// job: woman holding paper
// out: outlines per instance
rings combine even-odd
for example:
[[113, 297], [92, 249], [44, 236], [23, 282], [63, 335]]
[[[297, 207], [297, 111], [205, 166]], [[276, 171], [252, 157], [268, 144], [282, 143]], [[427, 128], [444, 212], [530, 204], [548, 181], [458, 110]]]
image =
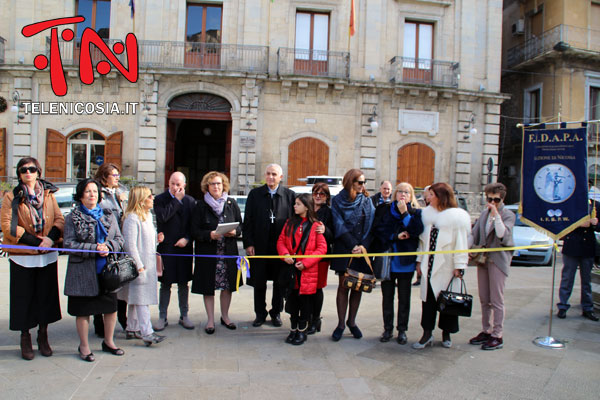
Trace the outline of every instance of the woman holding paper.
[[[195, 243], [195, 255], [219, 255], [238, 256], [237, 238], [241, 233], [241, 213], [239, 207], [234, 199], [228, 197], [229, 181], [225, 175], [219, 172], [211, 171], [204, 176], [201, 183], [201, 189], [204, 194], [197, 202], [192, 217], [192, 225], [191, 230]], [[215, 290], [220, 290], [221, 324], [231, 330], [236, 329], [236, 325], [230, 320], [228, 314], [232, 293], [237, 290], [237, 258], [212, 258], [196, 257], [192, 287], [191, 292], [203, 295], [208, 319], [205, 328], [207, 334], [215, 333], [214, 304]], [[238, 222], [237, 227], [225, 233], [219, 233], [217, 229], [219, 224], [232, 223]], [[243, 284], [240, 277], [239, 285]]]

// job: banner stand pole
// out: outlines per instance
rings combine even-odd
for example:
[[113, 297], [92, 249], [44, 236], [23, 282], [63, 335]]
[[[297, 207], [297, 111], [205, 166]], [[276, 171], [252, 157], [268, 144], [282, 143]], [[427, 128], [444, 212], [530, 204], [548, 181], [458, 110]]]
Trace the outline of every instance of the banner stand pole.
[[553, 308], [554, 304], [555, 280], [555, 276], [557, 253], [557, 239], [554, 240], [553, 251], [552, 274], [552, 287], [550, 307], [548, 336], [544, 337], [536, 337], [533, 341], [534, 344], [540, 347], [554, 349], [563, 349], [565, 346], [565, 344], [559, 340], [555, 339], [552, 335]]

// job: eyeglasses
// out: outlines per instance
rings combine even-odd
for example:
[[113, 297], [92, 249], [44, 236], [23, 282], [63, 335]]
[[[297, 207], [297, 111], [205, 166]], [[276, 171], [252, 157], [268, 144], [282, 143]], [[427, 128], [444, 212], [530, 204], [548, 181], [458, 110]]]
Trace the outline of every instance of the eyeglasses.
[[399, 191], [397, 193], [401, 194], [405, 194], [407, 195], [411, 193], [408, 191]]
[[501, 198], [497, 197], [487, 197], [486, 199], [488, 203], [495, 202], [497, 204], [501, 202], [502, 200]]
[[366, 180], [362, 181], [355, 181], [356, 183], [362, 186], [363, 185], [365, 185], [366, 181]]
[[327, 196], [326, 193], [322, 192], [317, 192], [313, 193], [313, 196], [318, 197], [325, 197]]
[[24, 174], [28, 172], [30, 173], [34, 173], [38, 171], [37, 167], [33, 166], [28, 166], [30, 167], [21, 167], [19, 168], [19, 172], [20, 174]]
[[120, 174], [111, 174], [111, 176], [115, 178], [119, 178], [120, 176]]
[[213, 186], [217, 186], [222, 185], [222, 182], [209, 182], [208, 185]]

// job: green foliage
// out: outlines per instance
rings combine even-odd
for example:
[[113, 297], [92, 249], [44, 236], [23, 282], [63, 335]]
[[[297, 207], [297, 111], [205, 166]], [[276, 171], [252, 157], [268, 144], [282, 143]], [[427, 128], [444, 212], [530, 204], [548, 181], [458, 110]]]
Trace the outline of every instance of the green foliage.
[[136, 179], [135, 177], [131, 176], [121, 176], [119, 182], [119, 183], [124, 186], [129, 190], [130, 190], [135, 186], [140, 184]]

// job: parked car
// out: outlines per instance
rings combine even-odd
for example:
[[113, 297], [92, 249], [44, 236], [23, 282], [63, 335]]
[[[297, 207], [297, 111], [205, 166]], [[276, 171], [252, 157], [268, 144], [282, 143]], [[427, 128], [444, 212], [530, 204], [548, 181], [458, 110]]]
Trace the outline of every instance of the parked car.
[[75, 183], [68, 183], [54, 183], [55, 186], [58, 187], [58, 191], [54, 193], [56, 199], [59, 207], [63, 216], [65, 216], [70, 213], [70, 212], [76, 204], [73, 197], [77, 184]]
[[342, 183], [343, 177], [339, 176], [327, 176], [324, 175], [320, 176], [309, 176], [305, 178], [299, 179], [306, 182], [306, 186], [293, 186], [289, 188], [297, 194], [306, 193], [312, 193], [312, 186], [316, 183], [326, 183], [329, 187], [330, 193], [332, 197], [338, 194], [343, 188]]
[[551, 265], [553, 260], [553, 242], [551, 238], [544, 234], [525, 224], [520, 220], [521, 216], [518, 212], [519, 204], [505, 205], [505, 207], [516, 214], [516, 218], [515, 225], [513, 229], [513, 239], [516, 246], [539, 245], [548, 245], [547, 247], [543, 247], [521, 250], [516, 250], [513, 255], [513, 263], [532, 265]]
[[[242, 220], [243, 221], [244, 219], [246, 202], [247, 200], [247, 196], [245, 195], [232, 195], [228, 197], [235, 199], [240, 209]], [[241, 236], [241, 234], [239, 238], [243, 237]]]

